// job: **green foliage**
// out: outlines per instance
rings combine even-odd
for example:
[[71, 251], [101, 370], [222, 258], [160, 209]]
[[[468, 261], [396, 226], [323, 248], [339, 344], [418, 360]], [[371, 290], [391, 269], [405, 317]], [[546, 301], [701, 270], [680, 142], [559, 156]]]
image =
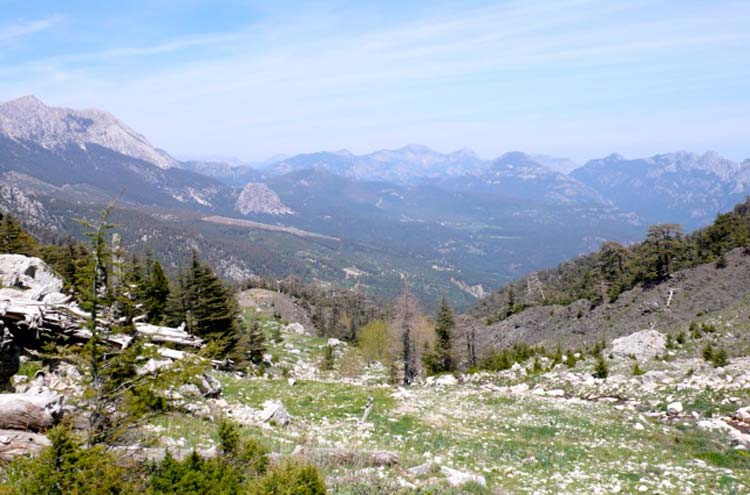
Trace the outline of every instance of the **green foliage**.
[[712, 365], [717, 368], [726, 366], [729, 362], [727, 353], [725, 349], [721, 348], [712, 352], [711, 361]]
[[700, 326], [695, 321], [691, 321], [688, 329], [692, 339], [698, 339], [702, 336], [702, 332]]
[[548, 304], [567, 304], [580, 299], [586, 299], [596, 305], [606, 301], [614, 302], [622, 292], [632, 289], [637, 284], [655, 284], [668, 279], [675, 271], [693, 267], [717, 260], [717, 269], [725, 265], [727, 253], [736, 248], [742, 248], [750, 252], [750, 200], [746, 200], [727, 213], [718, 215], [713, 224], [684, 236], [679, 225], [665, 224], [652, 226], [643, 242], [626, 247], [616, 243], [604, 243], [596, 253], [579, 257], [560, 265], [554, 269], [538, 272], [537, 276], [544, 289], [545, 298], [518, 295], [525, 293], [529, 279], [525, 278], [512, 283], [484, 299], [474, 313], [489, 324], [502, 320], [529, 305]]
[[532, 347], [524, 343], [516, 343], [510, 348], [497, 351], [491, 352], [481, 359], [479, 365], [481, 369], [492, 371], [499, 371], [509, 369], [516, 363], [523, 363], [532, 357], [538, 354], [544, 354], [544, 349]]
[[10, 215], [0, 213], [0, 253], [22, 254], [29, 256], [37, 256], [39, 253], [39, 246], [37, 241], [30, 235], [24, 231], [20, 223]]
[[144, 292], [144, 305], [149, 323], [160, 324], [164, 319], [170, 292], [169, 283], [161, 265], [158, 261], [149, 261], [147, 264], [147, 271], [146, 284]]
[[632, 371], [633, 376], [640, 376], [646, 373], [643, 371], [640, 367], [638, 362], [635, 362], [633, 366]]
[[253, 318], [243, 325], [239, 331], [236, 343], [229, 357], [234, 361], [236, 366], [241, 368], [245, 366], [249, 363], [260, 366], [263, 362], [263, 356], [267, 351], [267, 344], [265, 335], [259, 321]]
[[702, 358], [706, 361], [713, 361], [714, 351], [712, 344], [709, 341], [704, 347], [701, 352], [701, 354]]
[[433, 349], [423, 355], [423, 363], [428, 374], [434, 374], [445, 373], [455, 371], [456, 367], [452, 349], [453, 334], [455, 327], [455, 321], [452, 310], [445, 299], [442, 299], [436, 318], [435, 330], [436, 336], [436, 341]]
[[680, 331], [677, 335], [676, 340], [677, 344], [682, 345], [684, 345], [686, 341], [686, 335], [684, 330], [680, 330]]
[[335, 351], [334, 346], [330, 345], [326, 345], [324, 349], [324, 354], [320, 366], [321, 370], [328, 371], [333, 370], [335, 363]]
[[577, 365], [577, 360], [574, 352], [570, 350], [568, 350], [566, 354], [566, 364], [569, 368], [573, 368]]
[[597, 358], [593, 373], [593, 377], [601, 379], [606, 379], [609, 373], [609, 368], [607, 362], [601, 354]]
[[16, 495], [53, 495], [84, 494], [123, 495], [141, 492], [139, 481], [134, 473], [120, 466], [106, 449], [99, 446], [84, 448], [78, 438], [64, 426], [57, 426], [47, 433], [51, 446], [43, 450], [38, 458], [19, 457], [14, 460], [7, 469], [9, 482]]
[[225, 342], [225, 350], [229, 350], [235, 343], [238, 328], [237, 321], [238, 313], [234, 299], [230, 291], [208, 265], [200, 260], [197, 252], [193, 251], [189, 267], [180, 273], [175, 288], [171, 292], [169, 307], [170, 322], [175, 325], [186, 323], [186, 330], [193, 334], [212, 340]]
[[364, 358], [368, 365], [374, 362], [386, 363], [390, 359], [389, 350], [391, 335], [391, 331], [388, 325], [384, 320], [378, 319], [371, 321], [359, 330], [358, 335], [358, 344]]
[[325, 495], [327, 492], [324, 480], [315, 467], [290, 463], [285, 463], [272, 469], [265, 475], [250, 485], [246, 493], [248, 495]]

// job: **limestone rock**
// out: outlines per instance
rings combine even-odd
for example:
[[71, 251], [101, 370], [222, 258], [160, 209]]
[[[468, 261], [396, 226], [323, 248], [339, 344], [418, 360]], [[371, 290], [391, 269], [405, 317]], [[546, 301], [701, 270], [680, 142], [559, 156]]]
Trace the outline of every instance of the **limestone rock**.
[[290, 422], [290, 415], [281, 401], [273, 400], [269, 400], [263, 403], [263, 409], [259, 414], [259, 419], [263, 422], [269, 423], [273, 421], [277, 424], [283, 426], [287, 426]]
[[452, 486], [461, 486], [467, 483], [472, 482], [485, 486], [486, 486], [486, 481], [484, 477], [477, 474], [463, 472], [443, 466], [441, 465], [440, 470], [446, 477], [447, 482]]
[[0, 290], [0, 295], [27, 300], [56, 304], [65, 302], [68, 298], [62, 294], [63, 282], [41, 259], [14, 254], [1, 254], [0, 259], [0, 286], [5, 288]]
[[618, 358], [626, 358], [633, 357], [639, 361], [644, 361], [652, 359], [663, 354], [666, 350], [666, 339], [663, 334], [655, 330], [643, 330], [624, 337], [613, 340], [611, 346], [611, 354]]
[[681, 402], [677, 401], [678, 402], [673, 402], [668, 405], [667, 408], [667, 414], [671, 416], [675, 416], [681, 414], [683, 411], [683, 407]]

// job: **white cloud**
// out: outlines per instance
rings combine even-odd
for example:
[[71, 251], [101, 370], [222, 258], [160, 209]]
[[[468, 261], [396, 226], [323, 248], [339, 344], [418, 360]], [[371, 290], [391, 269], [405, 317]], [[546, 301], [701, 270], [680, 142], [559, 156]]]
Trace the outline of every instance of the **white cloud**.
[[49, 29], [63, 20], [63, 16], [57, 15], [31, 21], [16, 22], [17, 23], [4, 26], [0, 26], [0, 42], [22, 37], [43, 31]]
[[[282, 16], [236, 32], [187, 36], [141, 46], [104, 48], [98, 51], [45, 58], [5, 70], [0, 95], [35, 93], [55, 104], [102, 107], [115, 113], [163, 147], [175, 153], [232, 154], [256, 159], [278, 152], [350, 147], [360, 151], [418, 141], [438, 147], [468, 145], [490, 155], [512, 148], [549, 152], [561, 149], [578, 158], [598, 147], [647, 146], [653, 141], [651, 121], [671, 124], [660, 129], [665, 142], [691, 144], [696, 136], [679, 117], [673, 102], [680, 94], [699, 95], [689, 103], [698, 119], [721, 103], [721, 86], [746, 79], [748, 67], [721, 65], [721, 59], [747, 53], [750, 37], [744, 26], [750, 10], [746, 3], [705, 4], [654, 15], [651, 2], [599, 2], [571, 0], [564, 2], [514, 2], [462, 11], [445, 9], [385, 24], [373, 20], [351, 29], [347, 23], [363, 13], [355, 8], [320, 17]], [[721, 114], [714, 126], [713, 137], [723, 131]], [[620, 121], [622, 107], [638, 113]], [[127, 71], [118, 65], [127, 61]]]

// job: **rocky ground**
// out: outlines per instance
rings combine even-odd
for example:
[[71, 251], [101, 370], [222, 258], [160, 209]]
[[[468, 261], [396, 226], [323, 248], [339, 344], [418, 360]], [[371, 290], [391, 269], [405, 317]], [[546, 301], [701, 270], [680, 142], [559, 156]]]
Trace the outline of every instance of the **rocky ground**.
[[[245, 317], [259, 320], [269, 342], [264, 364], [250, 373], [213, 371], [192, 383], [170, 392], [175, 410], [157, 417], [130, 438], [138, 441], [122, 451], [156, 458], [168, 449], [177, 455], [197, 449], [206, 456], [216, 452], [216, 419], [226, 415], [244, 426], [244, 433], [259, 438], [275, 456], [297, 456], [321, 466], [333, 494], [426, 493], [455, 494], [522, 493], [537, 494], [580, 493], [729, 494], [750, 492], [750, 358], [744, 349], [750, 330], [747, 301], [696, 318], [700, 330], [682, 329], [682, 337], [669, 337], [654, 328], [611, 341], [602, 354], [610, 370], [607, 378], [594, 378], [595, 357], [578, 352], [574, 365], [565, 358], [556, 364], [548, 357], [517, 364], [505, 371], [431, 377], [407, 388], [388, 385], [388, 371], [379, 363], [366, 364], [356, 348], [338, 340], [315, 337], [303, 323], [275, 318], [274, 292], [256, 291], [243, 294]], [[16, 392], [46, 391], [64, 396], [63, 413], [76, 418], [75, 397], [82, 377], [72, 365], [60, 364], [54, 369], [44, 369], [32, 354], [26, 354], [11, 383]], [[186, 352], [164, 349], [143, 365], [145, 373], [184, 358]], [[707, 345], [729, 349], [729, 363], [719, 366], [700, 357]], [[334, 348], [333, 369], [325, 369], [324, 357], [327, 347]], [[292, 315], [294, 308], [288, 307], [282, 313]]]
[[[397, 465], [371, 467], [368, 462], [322, 463], [333, 493], [349, 494], [392, 493], [401, 487], [444, 487], [454, 493], [747, 493], [750, 487], [750, 358], [735, 358], [721, 369], [692, 356], [692, 346], [703, 344], [703, 339], [670, 349], [645, 339], [659, 351], [655, 358], [637, 363], [643, 374], [632, 373], [636, 361], [629, 356], [609, 358], [610, 374], [606, 379], [592, 378], [594, 359], [585, 356], [573, 367], [541, 358], [542, 371], [534, 371], [531, 362], [503, 372], [430, 378], [410, 388], [390, 387], [382, 366], [352, 365], [356, 352], [343, 343], [331, 342], [336, 348], [336, 370], [323, 372], [319, 366], [327, 340], [305, 335], [296, 325], [282, 327], [282, 341], [271, 346], [266, 376], [216, 375], [223, 385], [222, 398], [206, 400], [206, 411], [220, 409], [248, 427], [248, 434], [259, 435], [274, 452], [287, 455], [302, 447], [366, 452], [388, 452], [399, 456]], [[217, 439], [211, 422], [182, 415], [167, 415], [154, 422], [152, 432], [161, 444], [210, 448]]]

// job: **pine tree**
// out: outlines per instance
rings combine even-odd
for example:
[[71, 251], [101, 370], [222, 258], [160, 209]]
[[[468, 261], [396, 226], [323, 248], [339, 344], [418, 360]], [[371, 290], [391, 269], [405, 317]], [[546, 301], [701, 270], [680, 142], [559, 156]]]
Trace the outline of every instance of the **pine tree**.
[[38, 243], [33, 237], [24, 231], [20, 223], [8, 213], [4, 215], [0, 214], [0, 253], [22, 254], [29, 256], [36, 256], [38, 253]]
[[261, 327], [258, 321], [253, 319], [250, 322], [245, 333], [243, 334], [244, 340], [243, 351], [247, 354], [247, 359], [254, 364], [258, 365], [263, 362], [263, 356], [267, 349], [265, 336]]
[[193, 251], [190, 266], [178, 278], [173, 295], [170, 300], [169, 314], [173, 324], [185, 323], [187, 332], [212, 340], [223, 339], [226, 343], [225, 351], [236, 343], [237, 331], [237, 309], [233, 297], [221, 280], [211, 269], [199, 259], [197, 252]]
[[437, 339], [433, 350], [425, 355], [425, 363], [428, 371], [434, 374], [450, 372], [455, 370], [455, 364], [452, 353], [452, 345], [453, 333], [455, 326], [455, 322], [452, 310], [445, 299], [443, 298], [436, 317], [435, 331]]
[[144, 294], [144, 304], [147, 314], [147, 318], [150, 323], [157, 324], [161, 322], [164, 318], [170, 291], [169, 286], [169, 282], [163, 271], [161, 264], [157, 261], [150, 261], [147, 265], [147, 279]]

